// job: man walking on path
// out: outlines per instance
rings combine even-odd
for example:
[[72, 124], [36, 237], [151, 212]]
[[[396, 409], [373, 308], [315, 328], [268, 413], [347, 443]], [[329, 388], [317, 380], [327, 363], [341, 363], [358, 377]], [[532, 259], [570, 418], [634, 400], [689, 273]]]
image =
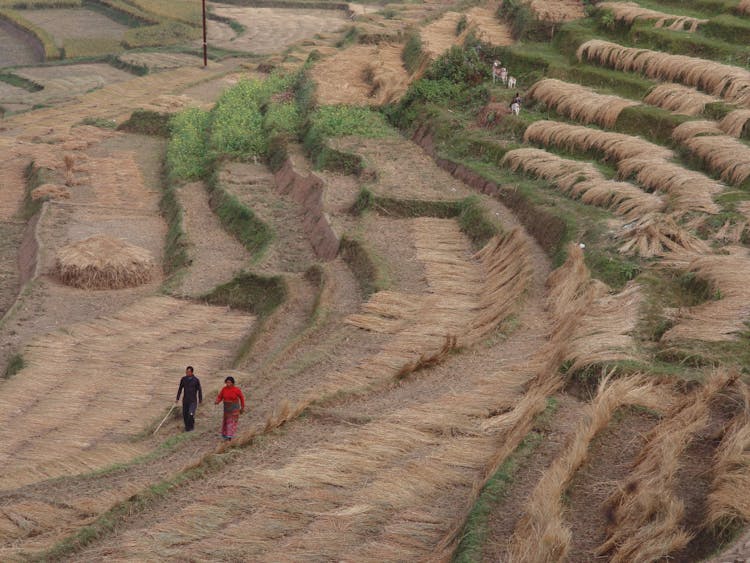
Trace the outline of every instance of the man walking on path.
[[193, 375], [193, 367], [189, 365], [186, 369], [186, 375], [181, 378], [175, 403], [178, 403], [182, 392], [184, 391], [183, 400], [183, 418], [185, 427], [185, 431], [193, 431], [195, 422], [195, 414], [198, 404], [202, 402], [202, 391], [199, 379]]

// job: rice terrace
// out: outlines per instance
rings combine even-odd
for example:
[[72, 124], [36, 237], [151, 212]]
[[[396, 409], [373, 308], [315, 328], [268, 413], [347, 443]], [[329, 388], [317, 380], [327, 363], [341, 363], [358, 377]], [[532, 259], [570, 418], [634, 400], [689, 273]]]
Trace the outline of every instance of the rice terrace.
[[0, 561], [24, 561], [679, 562], [750, 562], [750, 2], [746, 0], [446, 0], [438, 1], [230, 0], [205, 2], [207, 45], [203, 43], [203, 5], [195, 0], [0, 0]]

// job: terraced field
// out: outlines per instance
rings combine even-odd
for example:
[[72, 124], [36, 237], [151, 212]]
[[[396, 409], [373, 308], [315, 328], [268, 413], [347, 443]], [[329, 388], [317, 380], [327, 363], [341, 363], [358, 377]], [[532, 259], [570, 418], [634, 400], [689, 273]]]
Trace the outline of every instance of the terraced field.
[[[151, 72], [139, 78], [101, 63], [23, 68], [17, 75], [43, 84], [46, 106], [0, 121], [2, 247], [0, 251], [0, 368], [0, 559], [66, 561], [595, 561], [739, 561], [747, 559], [750, 515], [750, 247], [750, 71], [745, 65], [750, 27], [745, 8], [734, 0], [654, 5], [607, 2], [589, 8], [569, 1], [527, 4], [390, 4], [383, 9], [321, 10], [293, 17], [288, 9], [212, 4], [214, 48], [253, 55], [244, 61], [216, 50], [207, 69], [197, 68], [194, 50], [120, 54], [120, 61]], [[65, 248], [94, 234], [114, 237], [151, 255], [154, 276], [136, 287], [90, 291], [66, 285], [57, 263]], [[210, 403], [228, 374], [244, 389], [248, 407], [231, 442], [219, 439], [222, 411]], [[205, 394], [191, 433], [170, 410], [179, 375], [194, 364]], [[76, 92], [74, 82], [102, 70], [109, 77], [92, 92]], [[514, 89], [491, 77], [495, 60], [518, 81]], [[142, 1], [130, 7], [162, 13], [161, 7]], [[516, 91], [522, 96], [517, 116], [509, 108]], [[56, 80], [68, 97], [50, 96]]]

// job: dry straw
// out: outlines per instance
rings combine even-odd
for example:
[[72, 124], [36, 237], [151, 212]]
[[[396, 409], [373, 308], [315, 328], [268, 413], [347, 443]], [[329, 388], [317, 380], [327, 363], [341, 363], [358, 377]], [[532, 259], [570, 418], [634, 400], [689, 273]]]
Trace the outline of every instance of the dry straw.
[[656, 86], [650, 91], [643, 101], [648, 104], [656, 106], [679, 114], [690, 115], [697, 115], [703, 112], [706, 104], [713, 103], [721, 100], [717, 97], [705, 94], [698, 91], [696, 89], [672, 83], [665, 83]]
[[619, 252], [626, 254], [635, 254], [645, 258], [661, 256], [669, 252], [686, 251], [698, 253], [706, 253], [710, 251], [708, 244], [679, 225], [674, 216], [657, 213], [650, 213], [625, 226], [617, 235], [618, 239], [625, 242], [618, 248]]
[[743, 382], [737, 381], [737, 401], [740, 406], [740, 411], [730, 423], [714, 456], [712, 489], [708, 497], [707, 521], [710, 526], [725, 526], [731, 522], [750, 522], [750, 391]]
[[723, 255], [705, 255], [680, 252], [669, 255], [661, 262], [664, 266], [691, 272], [701, 279], [708, 281], [714, 298], [697, 306], [679, 311], [677, 324], [666, 332], [662, 337], [663, 341], [686, 340], [700, 340], [712, 342], [734, 340], [747, 329], [746, 323], [750, 318], [750, 286], [748, 282], [750, 274], [750, 254], [745, 247], [729, 247]]
[[700, 19], [692, 17], [669, 14], [645, 8], [634, 2], [600, 2], [596, 7], [608, 10], [612, 12], [616, 20], [625, 22], [631, 25], [636, 19], [647, 20], [654, 20], [657, 28], [666, 27], [671, 30], [695, 32], [699, 24], [706, 23], [708, 19]]
[[616, 563], [659, 560], [685, 547], [692, 537], [681, 525], [685, 507], [675, 491], [675, 483], [682, 455], [699, 432], [706, 428], [710, 419], [710, 403], [722, 390], [736, 379], [736, 375], [719, 372], [714, 374], [706, 385], [685, 399], [658, 425], [648, 435], [646, 444], [639, 454], [629, 475], [614, 494], [608, 499], [608, 507], [611, 517], [606, 540], [597, 550], [600, 555], [609, 554], [610, 560]]
[[700, 135], [721, 135], [723, 132], [715, 121], [705, 120], [696, 120], [694, 121], [688, 121], [674, 128], [672, 135], [672, 139], [679, 143], [682, 143], [688, 139]]
[[640, 72], [652, 78], [665, 81], [676, 82], [695, 87], [707, 93], [744, 106], [750, 106], [750, 72], [742, 68], [723, 64], [698, 58], [636, 48], [626, 47], [607, 41], [595, 39], [581, 44], [577, 51], [578, 60], [596, 61], [600, 64], [620, 70]]
[[525, 140], [532, 142], [561, 147], [569, 150], [588, 151], [592, 149], [603, 153], [606, 157], [615, 161], [621, 179], [635, 177], [637, 182], [650, 190], [668, 192], [670, 199], [670, 205], [674, 210], [682, 212], [698, 211], [713, 214], [718, 213], [720, 207], [712, 201], [712, 195], [720, 192], [723, 188], [721, 184], [698, 172], [686, 169], [670, 161], [675, 155], [671, 150], [636, 137], [617, 133], [607, 132], [580, 126], [551, 121], [539, 121], [530, 125], [525, 132]]
[[742, 109], [738, 110], [735, 110], [729, 113], [723, 118], [719, 124], [719, 127], [728, 135], [739, 138], [750, 121], [750, 109]]
[[622, 98], [616, 96], [599, 94], [585, 87], [555, 79], [542, 79], [535, 83], [529, 90], [527, 94], [529, 99], [540, 101], [560, 114], [585, 124], [594, 123], [607, 127], [613, 126], [616, 122], [621, 111], [626, 108], [639, 105], [639, 102]]
[[742, 13], [750, 15], [750, 0], [741, 0], [737, 6], [738, 11]]
[[32, 200], [53, 199], [51, 200], [69, 199], [71, 195], [67, 187], [60, 185], [47, 183], [49, 184], [43, 184], [31, 191], [31, 196]]
[[63, 284], [83, 289], [118, 289], [137, 286], [149, 282], [154, 272], [154, 262], [151, 253], [147, 250], [128, 243], [122, 240], [104, 235], [96, 235], [61, 248], [58, 253], [53, 273]]
[[502, 164], [514, 171], [520, 170], [550, 181], [564, 193], [585, 203], [610, 209], [616, 213], [633, 219], [649, 212], [664, 210], [666, 204], [659, 196], [642, 191], [632, 184], [608, 180], [592, 164], [563, 158], [543, 150], [532, 148], [523, 148], [510, 151], [502, 159]]
[[725, 135], [710, 135], [706, 136], [697, 136], [687, 139], [683, 143], [693, 154], [699, 158], [712, 170], [720, 175], [721, 179], [734, 185], [740, 185], [750, 178], [750, 147], [744, 143], [733, 137]]
[[612, 381], [604, 377], [593, 401], [586, 406], [571, 441], [567, 444], [565, 450], [542, 475], [524, 508], [524, 514], [519, 521], [511, 539], [508, 557], [510, 561], [556, 561], [565, 560], [570, 549], [572, 538], [571, 530], [564, 523], [563, 495], [580, 467], [587, 461], [589, 446], [596, 435], [606, 428], [616, 410], [625, 405], [637, 405], [660, 409], [664, 407], [662, 394], [658, 393], [653, 383], [639, 375]]

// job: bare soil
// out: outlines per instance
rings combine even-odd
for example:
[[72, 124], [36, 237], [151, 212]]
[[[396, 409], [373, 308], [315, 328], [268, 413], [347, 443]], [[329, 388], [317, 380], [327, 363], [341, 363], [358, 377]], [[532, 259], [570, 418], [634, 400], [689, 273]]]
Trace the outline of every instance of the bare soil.
[[206, 189], [202, 182], [193, 182], [179, 188], [178, 197], [183, 210], [183, 225], [191, 245], [189, 251], [191, 262], [186, 274], [181, 280], [178, 292], [187, 296], [200, 296], [209, 292], [216, 286], [231, 280], [235, 273], [246, 267], [250, 261], [250, 254], [237, 240], [226, 232], [209, 206]]
[[511, 485], [501, 503], [495, 506], [487, 520], [488, 524], [487, 540], [482, 553], [482, 561], [492, 562], [507, 561], [507, 548], [518, 521], [524, 513], [526, 502], [536, 486], [540, 476], [564, 450], [568, 440], [572, 438], [581, 415], [583, 403], [569, 395], [556, 395], [557, 406], [546, 426], [535, 429], [542, 434], [542, 440], [532, 454], [526, 458], [518, 468]]
[[54, 39], [58, 47], [62, 47], [66, 39], [100, 38], [107, 39], [122, 39], [128, 27], [113, 20], [98, 12], [82, 8], [58, 8], [54, 9], [32, 9], [23, 11], [23, 17], [50, 34]]
[[44, 57], [43, 49], [39, 42], [29, 34], [23, 31], [3, 20], [0, 23], [0, 44], [4, 45], [0, 53], [0, 67], [18, 66], [37, 63], [43, 61]]
[[647, 412], [629, 408], [624, 408], [617, 411], [608, 427], [597, 436], [590, 446], [587, 463], [580, 468], [568, 490], [568, 508], [565, 517], [572, 533], [572, 541], [569, 555], [570, 561], [596, 561], [595, 549], [606, 540], [606, 528], [608, 521], [604, 503], [615, 490], [619, 482], [625, 479], [631, 468], [632, 464], [645, 442], [645, 436], [657, 423], [658, 419]]

